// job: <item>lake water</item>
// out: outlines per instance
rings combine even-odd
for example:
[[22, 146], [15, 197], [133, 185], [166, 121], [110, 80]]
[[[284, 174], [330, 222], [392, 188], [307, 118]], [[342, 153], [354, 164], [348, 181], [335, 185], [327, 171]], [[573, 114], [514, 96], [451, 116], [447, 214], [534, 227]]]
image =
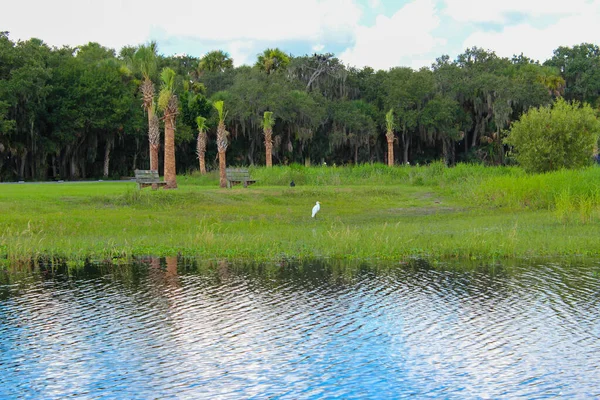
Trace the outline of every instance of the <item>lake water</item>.
[[125, 398], [129, 399], [182, 398], [237, 399], [248, 398], [377, 398], [428, 397], [451, 398], [532, 398], [555, 397], [583, 398], [600, 397], [600, 261], [577, 264], [524, 262], [518, 265], [485, 267], [452, 265], [432, 265], [418, 261], [393, 265], [346, 264], [321, 261], [239, 265], [222, 262], [199, 264], [193, 260], [147, 259], [133, 265], [117, 266], [89, 265], [69, 273], [66, 268], [39, 267], [27, 272], [0, 272], [0, 398]]

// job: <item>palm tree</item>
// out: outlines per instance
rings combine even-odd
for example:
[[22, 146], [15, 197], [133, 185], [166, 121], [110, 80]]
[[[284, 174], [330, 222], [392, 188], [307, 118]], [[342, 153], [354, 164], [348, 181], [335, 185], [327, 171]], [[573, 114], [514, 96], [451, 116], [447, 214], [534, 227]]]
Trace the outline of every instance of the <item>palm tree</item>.
[[[159, 167], [159, 159], [160, 137], [160, 125], [158, 117], [156, 114], [156, 106], [153, 102], [152, 109], [152, 113], [151, 118], [149, 121], [149, 132], [150, 154], [150, 169], [158, 171]], [[154, 185], [152, 187], [154, 190], [158, 187]]]
[[206, 174], [205, 160], [205, 156], [207, 141], [207, 136], [206, 131], [207, 129], [206, 118], [201, 116], [197, 116], [196, 121], [199, 132], [197, 138], [197, 155], [199, 159], [199, 165], [201, 174]]
[[158, 170], [158, 153], [160, 145], [160, 135], [158, 129], [158, 120], [154, 121], [155, 117], [155, 106], [154, 102], [155, 90], [151, 77], [156, 71], [157, 66], [156, 43], [152, 41], [150, 44], [139, 47], [134, 56], [134, 64], [139, 69], [142, 74], [143, 80], [140, 87], [143, 97], [143, 107], [147, 114], [148, 118], [149, 131], [148, 133], [150, 152], [150, 170]]
[[208, 53], [201, 58], [199, 62], [198, 68], [199, 72], [207, 71], [208, 72], [223, 72], [228, 69], [233, 69], [233, 60], [228, 53], [221, 50], [216, 50]]
[[386, 134], [388, 150], [388, 166], [394, 166], [394, 149], [393, 151], [394, 133], [393, 131], [394, 127], [394, 122], [393, 109], [390, 109], [388, 113], [387, 112], [385, 117], [386, 121], [386, 126], [387, 132]]
[[159, 95], [158, 104], [159, 109], [163, 112], [163, 118], [165, 126], [165, 142], [164, 165], [164, 179], [167, 183], [166, 188], [177, 188], [176, 178], [175, 149], [174, 136], [176, 116], [178, 113], [178, 101], [177, 97], [174, 93], [175, 72], [171, 68], [165, 67], [161, 73], [162, 87]]
[[543, 67], [542, 71], [538, 76], [538, 81], [544, 85], [547, 89], [550, 95], [558, 98], [562, 96], [563, 93], [566, 86], [565, 80], [560, 76], [560, 72], [555, 68], [547, 67]]
[[223, 188], [227, 187], [226, 170], [226, 150], [228, 146], [228, 142], [227, 137], [229, 133], [226, 130], [224, 122], [227, 113], [224, 110], [224, 102], [221, 100], [213, 102], [214, 108], [217, 110], [219, 118], [219, 122], [217, 130], [217, 142], [219, 162], [220, 182], [220, 187]]
[[273, 112], [267, 111], [264, 114], [264, 118], [262, 123], [265, 139], [266, 161], [266, 167], [272, 167], [272, 150], [273, 146], [272, 133], [272, 128], [275, 122], [275, 120], [273, 116]]
[[267, 72], [269, 74], [287, 66], [290, 62], [290, 58], [284, 52], [277, 48], [272, 49], [267, 49], [261, 54], [259, 54], [257, 61], [255, 65], [263, 71]]

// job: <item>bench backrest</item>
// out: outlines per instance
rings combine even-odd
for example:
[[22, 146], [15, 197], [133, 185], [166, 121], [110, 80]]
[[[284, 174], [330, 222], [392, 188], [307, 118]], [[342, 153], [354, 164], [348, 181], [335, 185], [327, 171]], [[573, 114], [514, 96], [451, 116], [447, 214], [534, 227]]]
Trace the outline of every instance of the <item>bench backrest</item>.
[[159, 175], [157, 170], [135, 170], [135, 177], [136, 181], [143, 183], [148, 182], [152, 183], [160, 180]]
[[226, 175], [228, 180], [239, 181], [249, 180], [251, 178], [250, 177], [248, 169], [240, 168], [227, 168], [226, 171]]

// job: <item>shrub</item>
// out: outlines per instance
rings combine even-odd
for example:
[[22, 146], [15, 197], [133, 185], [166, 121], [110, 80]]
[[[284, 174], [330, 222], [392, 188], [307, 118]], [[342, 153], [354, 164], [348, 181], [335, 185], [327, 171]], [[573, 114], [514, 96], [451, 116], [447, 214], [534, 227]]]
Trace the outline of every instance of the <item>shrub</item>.
[[505, 142], [513, 147], [516, 160], [527, 172], [545, 172], [557, 170], [564, 168], [572, 169], [579, 168], [589, 165], [594, 147], [600, 133], [600, 122], [597, 118], [594, 110], [587, 104], [582, 106], [577, 102], [569, 103], [560, 98], [552, 107], [542, 107], [530, 110], [517, 121], [512, 124], [510, 132]]

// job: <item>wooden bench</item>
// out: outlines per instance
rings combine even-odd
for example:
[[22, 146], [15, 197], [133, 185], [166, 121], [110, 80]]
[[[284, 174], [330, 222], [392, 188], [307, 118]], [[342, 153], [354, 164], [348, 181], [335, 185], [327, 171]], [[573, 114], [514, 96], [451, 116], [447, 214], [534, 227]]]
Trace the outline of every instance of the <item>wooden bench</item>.
[[256, 182], [256, 180], [250, 178], [248, 169], [242, 168], [226, 168], [226, 172], [227, 186], [229, 188], [236, 184], [242, 183], [244, 187], [247, 187], [248, 185]]
[[154, 190], [158, 189], [159, 187], [167, 184], [167, 182], [161, 181], [157, 170], [139, 170], [135, 169], [135, 179], [138, 185], [138, 188], [141, 189], [148, 186], [152, 186]]

